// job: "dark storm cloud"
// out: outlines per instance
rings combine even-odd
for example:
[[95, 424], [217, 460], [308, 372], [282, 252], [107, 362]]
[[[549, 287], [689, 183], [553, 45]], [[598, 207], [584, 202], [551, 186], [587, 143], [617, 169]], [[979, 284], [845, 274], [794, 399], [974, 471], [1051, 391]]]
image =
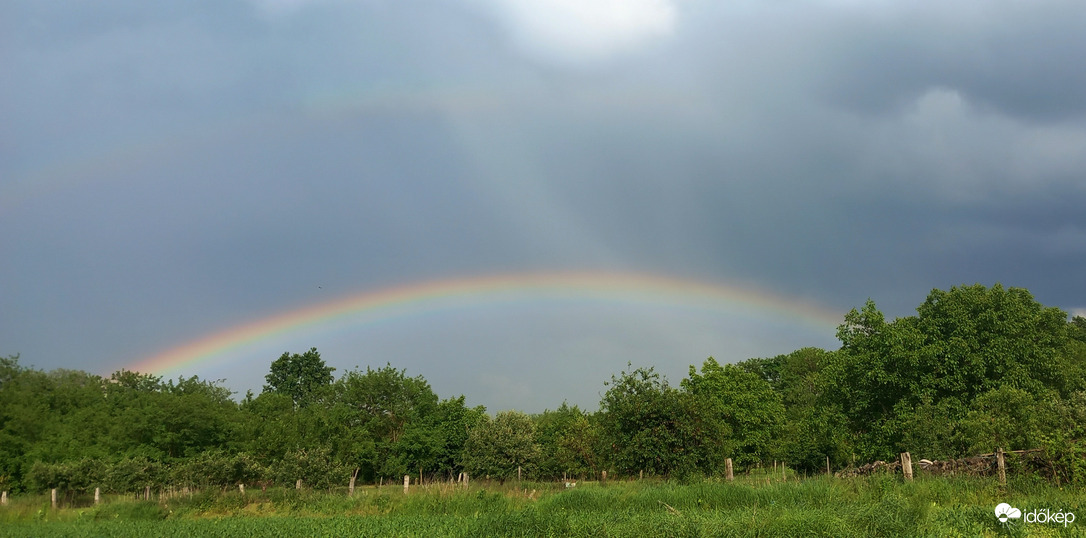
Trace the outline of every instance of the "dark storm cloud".
[[[757, 286], [845, 311], [871, 297], [891, 316], [909, 315], [930, 289], [977, 282], [1027, 287], [1046, 305], [1086, 308], [1081, 268], [1086, 266], [1086, 74], [1075, 61], [1086, 53], [1080, 3], [684, 2], [645, 0], [623, 5], [637, 24], [593, 29], [588, 16], [571, 36], [535, 18], [542, 6], [512, 1], [394, 3], [315, 0], [218, 4], [115, 2], [70, 5], [28, 2], [4, 5], [0, 89], [0, 340], [38, 366], [105, 370], [234, 325], [349, 293], [436, 278], [533, 270], [629, 270]], [[750, 341], [704, 319], [678, 321], [645, 313], [607, 317], [581, 312], [438, 326], [407, 344], [390, 330], [371, 344], [330, 339], [326, 346], [339, 367], [398, 359], [426, 377], [445, 377], [449, 391], [486, 394], [497, 407], [557, 405], [565, 389], [590, 405], [601, 380], [631, 359], [660, 366], [674, 376], [711, 354], [729, 360], [801, 347], [795, 338], [749, 328]], [[544, 387], [507, 384], [514, 374], [554, 363]], [[578, 382], [561, 376], [588, 355], [601, 357]], [[236, 364], [217, 375], [258, 377], [261, 368]], [[456, 372], [474, 365], [490, 372], [487, 380]]]
[[836, 45], [829, 50], [829, 78], [826, 82], [830, 97], [839, 106], [876, 111], [898, 110], [933, 86], [958, 90], [981, 106], [1022, 120], [1059, 122], [1086, 114], [1086, 71], [1072, 68], [1086, 45], [1086, 37], [1081, 30], [1081, 21], [1086, 20], [1086, 6], [1077, 1], [1030, 3], [1002, 2], [966, 2], [954, 4], [919, 3], [891, 8], [889, 17], [875, 7], [862, 11], [860, 16], [849, 17], [839, 29]]

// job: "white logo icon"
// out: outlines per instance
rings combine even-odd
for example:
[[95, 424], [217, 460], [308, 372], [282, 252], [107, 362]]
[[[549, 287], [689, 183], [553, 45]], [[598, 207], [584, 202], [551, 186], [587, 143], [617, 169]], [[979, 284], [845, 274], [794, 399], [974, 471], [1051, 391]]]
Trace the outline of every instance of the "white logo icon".
[[1001, 523], [1007, 523], [1008, 520], [1013, 519], [1019, 519], [1022, 515], [1020, 510], [1011, 506], [1007, 503], [1001, 503], [995, 507], [995, 514]]

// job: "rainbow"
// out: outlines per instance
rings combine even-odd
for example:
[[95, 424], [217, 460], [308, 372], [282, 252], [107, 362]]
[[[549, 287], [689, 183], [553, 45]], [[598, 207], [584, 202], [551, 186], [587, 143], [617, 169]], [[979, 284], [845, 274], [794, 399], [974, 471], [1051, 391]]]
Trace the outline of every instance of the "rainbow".
[[[319, 122], [339, 122], [358, 116], [438, 113], [459, 116], [520, 106], [533, 89], [527, 85], [497, 88], [491, 85], [459, 82], [417, 81], [409, 84], [391, 85], [363, 85], [312, 90], [300, 98], [292, 112], [272, 111], [209, 120], [201, 125], [151, 137], [141, 137], [120, 141], [111, 147], [71, 154], [63, 158], [33, 165], [0, 183], [0, 211], [14, 211], [35, 200], [95, 181], [112, 182], [143, 180], [150, 174], [136, 172], [203, 154], [227, 140], [245, 139], [263, 133], [297, 129], [293, 123], [302, 119]], [[615, 103], [617, 99], [644, 105], [690, 106], [690, 100], [683, 96], [640, 89], [633, 93], [617, 94], [610, 88], [606, 93], [593, 97]], [[509, 95], [522, 96], [512, 101]]]
[[616, 304], [680, 306], [735, 313], [739, 315], [768, 314], [778, 319], [810, 326], [820, 330], [831, 329], [841, 321], [841, 315], [811, 303], [778, 295], [751, 287], [694, 281], [656, 275], [602, 272], [598, 273], [534, 273], [497, 275], [429, 281], [364, 292], [278, 314], [222, 331], [131, 364], [127, 369], [139, 372], [163, 375], [215, 359], [222, 361], [252, 345], [279, 336], [343, 324], [372, 323], [413, 314], [524, 302], [531, 304], [547, 301], [584, 301]]

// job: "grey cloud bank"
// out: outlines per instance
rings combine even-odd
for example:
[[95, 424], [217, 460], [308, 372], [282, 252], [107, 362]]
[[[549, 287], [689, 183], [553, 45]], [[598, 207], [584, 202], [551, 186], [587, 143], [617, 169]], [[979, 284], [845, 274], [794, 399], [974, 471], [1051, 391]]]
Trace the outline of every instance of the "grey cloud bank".
[[[400, 3], [328, 1], [207, 4], [181, 2], [5, 3], [0, 12], [0, 326], [0, 350], [43, 368], [79, 368], [104, 373], [220, 330], [348, 293], [425, 280], [522, 271], [580, 270], [648, 272], [716, 282], [748, 283], [844, 312], [871, 297], [891, 316], [909, 315], [930, 289], [977, 282], [1029, 288], [1043, 303], [1082, 313], [1086, 298], [1086, 72], [1077, 67], [1086, 50], [1086, 8], [1080, 2], [872, 2], [633, 2], [608, 19], [615, 2], [554, 3], [481, 1]], [[782, 353], [806, 345], [833, 347], [833, 335], [759, 321], [763, 330], [713, 316], [670, 318], [655, 310], [541, 309], [520, 316], [446, 317], [275, 343], [297, 352], [315, 345], [337, 369], [391, 363], [427, 377], [444, 395], [459, 394], [496, 409], [555, 407], [564, 399], [594, 408], [603, 381], [627, 364], [656, 365], [675, 381], [710, 354], [727, 361]], [[234, 390], [257, 389], [277, 349], [187, 373], [226, 378]]]

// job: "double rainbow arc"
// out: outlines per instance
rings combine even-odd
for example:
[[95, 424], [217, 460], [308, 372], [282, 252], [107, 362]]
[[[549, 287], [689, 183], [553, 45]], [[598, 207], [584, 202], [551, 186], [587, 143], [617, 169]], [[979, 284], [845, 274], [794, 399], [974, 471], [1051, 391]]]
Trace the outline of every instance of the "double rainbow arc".
[[596, 273], [535, 273], [509, 274], [430, 281], [364, 292], [274, 315], [222, 331], [131, 364], [128, 369], [146, 373], [165, 374], [211, 360], [229, 360], [229, 356], [257, 343], [284, 335], [350, 322], [364, 324], [437, 311], [484, 307], [501, 307], [519, 303], [536, 304], [551, 301], [586, 301], [590, 303], [653, 306], [682, 306], [743, 315], [769, 315], [791, 322], [821, 330], [833, 328], [841, 319], [841, 315], [811, 303], [747, 287], [688, 280], [656, 275], [600, 272]]

